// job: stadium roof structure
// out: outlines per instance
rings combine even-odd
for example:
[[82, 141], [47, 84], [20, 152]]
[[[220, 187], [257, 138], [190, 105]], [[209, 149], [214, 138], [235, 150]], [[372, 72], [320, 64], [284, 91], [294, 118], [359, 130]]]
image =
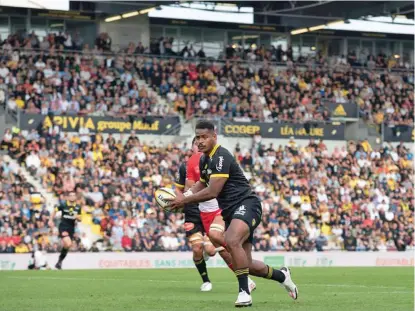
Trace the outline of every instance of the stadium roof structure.
[[294, 27], [308, 27], [319, 24], [323, 24], [335, 20], [357, 19], [366, 16], [385, 16], [392, 17], [398, 15], [404, 15], [409, 19], [414, 19], [414, 1], [341, 1], [337, 0], [335, 1], [213, 1], [216, 3], [227, 3], [239, 6], [253, 6], [255, 14], [255, 23], [266, 24], [266, 23], [279, 24], [283, 24]]
[[383, 16], [387, 17], [402, 16], [406, 16], [409, 20], [414, 18], [414, 1], [345, 1], [335, 0], [313, 1], [206, 1], [111, 1], [99, 0], [97, 1], [71, 1], [71, 6], [75, 5], [82, 2], [84, 8], [86, 3], [91, 4], [90, 8], [95, 11], [96, 15], [103, 17], [120, 14], [124, 14], [132, 11], [158, 8], [162, 5], [169, 5], [184, 6], [190, 3], [220, 4], [225, 6], [250, 7], [254, 8], [254, 24], [271, 24], [288, 26], [289, 28], [310, 27], [321, 24], [324, 24], [338, 20], [359, 19], [369, 16]]

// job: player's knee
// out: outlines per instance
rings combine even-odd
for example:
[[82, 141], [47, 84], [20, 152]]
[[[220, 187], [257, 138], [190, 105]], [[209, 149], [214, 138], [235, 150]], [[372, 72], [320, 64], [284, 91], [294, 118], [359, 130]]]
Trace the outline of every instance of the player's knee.
[[211, 242], [207, 242], [204, 247], [205, 252], [210, 256], [212, 257], [213, 256], [216, 254], [216, 250], [214, 246]]
[[242, 244], [239, 238], [233, 235], [227, 234], [225, 236], [225, 241], [227, 248], [232, 249], [230, 250], [237, 248], [242, 247]]
[[202, 243], [192, 244], [193, 257], [199, 259], [203, 256], [203, 245]]
[[222, 232], [214, 231], [211, 230], [209, 233], [209, 239], [216, 245], [222, 245], [224, 241], [223, 233]]
[[72, 242], [69, 238], [65, 238], [63, 242], [63, 244], [66, 249], [70, 249], [71, 245], [72, 247]]

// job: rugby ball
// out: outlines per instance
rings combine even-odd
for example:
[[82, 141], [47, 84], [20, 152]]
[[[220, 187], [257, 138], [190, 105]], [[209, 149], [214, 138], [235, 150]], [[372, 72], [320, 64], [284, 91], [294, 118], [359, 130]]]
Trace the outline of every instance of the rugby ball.
[[170, 202], [165, 199], [173, 199], [177, 196], [176, 195], [173, 189], [167, 188], [160, 188], [155, 191], [155, 199], [158, 206], [162, 209], [166, 211], [170, 211], [169, 206]]

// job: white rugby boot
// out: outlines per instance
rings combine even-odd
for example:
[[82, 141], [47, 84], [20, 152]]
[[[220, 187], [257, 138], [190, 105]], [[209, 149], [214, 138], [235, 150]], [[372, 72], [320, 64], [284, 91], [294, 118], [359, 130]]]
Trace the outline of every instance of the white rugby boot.
[[210, 282], [206, 282], [202, 284], [200, 290], [203, 292], [208, 292], [212, 290], [212, 283]]
[[285, 288], [292, 299], [296, 300], [298, 297], [298, 291], [297, 287], [292, 280], [291, 275], [290, 269], [287, 267], [283, 267], [279, 270], [285, 275], [285, 281], [282, 283], [280, 284]]
[[235, 302], [235, 307], [239, 308], [244, 307], [248, 307], [252, 306], [252, 299], [251, 295], [244, 291], [240, 291], [242, 292], [239, 292], [237, 300]]

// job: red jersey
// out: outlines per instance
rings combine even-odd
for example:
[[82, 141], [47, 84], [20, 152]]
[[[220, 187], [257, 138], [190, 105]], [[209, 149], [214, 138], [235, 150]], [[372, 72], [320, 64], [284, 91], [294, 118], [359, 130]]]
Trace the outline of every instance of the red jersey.
[[197, 152], [191, 156], [187, 162], [186, 171], [186, 179], [192, 180], [192, 181], [196, 182], [200, 180], [200, 173], [199, 164], [202, 154], [201, 152]]

